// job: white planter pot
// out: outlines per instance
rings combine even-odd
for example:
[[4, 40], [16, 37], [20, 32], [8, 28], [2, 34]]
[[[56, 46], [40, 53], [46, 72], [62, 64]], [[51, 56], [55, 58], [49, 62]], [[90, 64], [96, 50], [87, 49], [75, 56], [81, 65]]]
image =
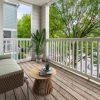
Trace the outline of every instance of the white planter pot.
[[39, 55], [35, 55], [36, 61], [41, 62], [43, 57], [43, 54]]

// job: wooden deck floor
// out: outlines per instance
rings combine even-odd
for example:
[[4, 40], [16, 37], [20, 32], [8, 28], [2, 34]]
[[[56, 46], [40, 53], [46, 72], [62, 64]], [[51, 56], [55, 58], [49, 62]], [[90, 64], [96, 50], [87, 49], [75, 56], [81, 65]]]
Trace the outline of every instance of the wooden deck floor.
[[[57, 73], [54, 78], [52, 78], [53, 87], [54, 87], [53, 91], [50, 95], [44, 96], [39, 96], [35, 95], [32, 91], [32, 87], [33, 85], [34, 79], [30, 77], [29, 76], [28, 72], [33, 68], [39, 65], [43, 65], [43, 62], [42, 64], [38, 64], [35, 62], [24, 62], [26, 63], [22, 63], [18, 64], [20, 65], [23, 70], [24, 68], [25, 73], [25, 77], [26, 76], [28, 77], [29, 85], [29, 96], [30, 100], [100, 100], [100, 86], [86, 80], [71, 73], [62, 69], [57, 67], [58, 66], [53, 66], [57, 71]], [[6, 96], [6, 100], [27, 100], [27, 88], [25, 83], [23, 86], [18, 88], [14, 90], [12, 90], [4, 94], [1, 94], [0, 96], [0, 100], [5, 100], [5, 96]]]

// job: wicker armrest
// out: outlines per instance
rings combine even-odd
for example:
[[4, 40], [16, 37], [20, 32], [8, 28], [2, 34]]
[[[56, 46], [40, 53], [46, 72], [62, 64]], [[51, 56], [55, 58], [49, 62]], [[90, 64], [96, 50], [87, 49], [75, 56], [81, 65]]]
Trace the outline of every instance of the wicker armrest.
[[3, 59], [5, 60], [0, 60], [0, 94], [1, 94], [10, 90], [14, 89], [23, 85], [24, 81], [24, 73], [22, 69], [20, 67], [14, 60], [10, 59]]
[[9, 54], [7, 55], [0, 55], [0, 60], [5, 59], [10, 59], [11, 57], [11, 55]]
[[4, 93], [10, 90], [14, 89], [23, 85], [24, 81], [23, 76], [24, 78], [24, 74], [23, 71], [19, 71], [19, 72], [14, 73], [0, 77], [0, 94]]

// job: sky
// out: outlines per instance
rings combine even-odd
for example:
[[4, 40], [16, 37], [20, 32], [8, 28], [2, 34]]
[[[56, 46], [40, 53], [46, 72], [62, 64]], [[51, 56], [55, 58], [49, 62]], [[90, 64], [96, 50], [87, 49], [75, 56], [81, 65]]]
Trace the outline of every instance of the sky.
[[31, 7], [29, 6], [24, 5], [20, 4], [17, 11], [17, 19], [20, 20], [21, 19], [23, 15], [27, 14], [31, 14]]

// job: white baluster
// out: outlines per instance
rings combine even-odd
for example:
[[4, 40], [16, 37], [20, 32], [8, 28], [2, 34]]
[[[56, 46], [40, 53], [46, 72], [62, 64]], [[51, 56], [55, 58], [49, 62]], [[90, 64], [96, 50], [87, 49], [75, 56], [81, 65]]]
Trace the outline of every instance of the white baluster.
[[55, 43], [57, 43], [56, 46], [57, 50], [56, 61], [57, 63], [58, 61], [58, 41]]
[[20, 58], [19, 58], [21, 61], [22, 57], [21, 50], [22, 48], [21, 43], [22, 41], [20, 39], [20, 54], [19, 52]]
[[7, 49], [8, 43], [7, 45], [7, 40], [4, 42], [6, 42], [5, 45], [6, 43], [5, 49], [7, 55]]
[[87, 75], [87, 66], [88, 54], [88, 42], [86, 40], [86, 49], [85, 62], [85, 72]]
[[49, 40], [49, 54], [48, 59], [52, 58], [51, 57], [51, 42]]
[[60, 41], [60, 47], [61, 45], [60, 50], [60, 62], [62, 65], [62, 41]]
[[77, 71], [79, 67], [78, 66], [78, 42], [76, 42], [76, 69]]
[[75, 43], [74, 40], [72, 46], [73, 44], [73, 70], [74, 68], [74, 48], [75, 50], [74, 45]]
[[81, 41], [81, 55], [80, 59], [81, 57], [80, 66], [80, 70], [82, 73], [83, 67], [83, 41]]
[[17, 47], [16, 54], [17, 55], [17, 59], [16, 59], [18, 62], [18, 55], [19, 51], [18, 48], [19, 50], [18, 45], [18, 39], [16, 37], [16, 40], [15, 40], [17, 44], [16, 43]]
[[26, 42], [27, 40], [22, 41], [24, 42], [24, 51], [25, 57], [23, 58], [27, 58], [26, 55]]
[[62, 63], [64, 66], [64, 59], [65, 61], [64, 52], [64, 48], [65, 50], [64, 45], [64, 41], [62, 41]]
[[28, 45], [28, 41], [30, 40], [27, 40], [26, 43], [26, 56], [29, 56], [28, 49], [29, 48]]
[[54, 54], [56, 54], [55, 58], [56, 56], [55, 60], [57, 63], [57, 41], [55, 42], [56, 44], [55, 43], [56, 48], [55, 46], [56, 51], [55, 49], [56, 53]]
[[91, 76], [93, 76], [93, 42], [91, 42]]
[[60, 59], [59, 49], [60, 51], [59, 44], [59, 40], [58, 42], [58, 64], [60, 61], [59, 57]]
[[71, 67], [71, 41], [69, 41], [69, 67]]
[[66, 59], [65, 60], [67, 66], [68, 63], [68, 41], [66, 41]]
[[100, 71], [99, 73], [100, 69], [100, 43], [98, 41], [97, 44], [97, 78], [99, 78], [99, 77]]
[[55, 51], [55, 40], [53, 43], [54, 55], [53, 57], [54, 59], [55, 62], [55, 56], [56, 58]]
[[52, 40], [51, 43], [51, 56], [50, 60], [52, 60]]
[[52, 40], [52, 60], [54, 60], [54, 42]]
[[[29, 52], [29, 56], [32, 58], [31, 54], [33, 53], [32, 49], [30, 49]], [[31, 41], [29, 39], [29, 45], [31, 45]]]

